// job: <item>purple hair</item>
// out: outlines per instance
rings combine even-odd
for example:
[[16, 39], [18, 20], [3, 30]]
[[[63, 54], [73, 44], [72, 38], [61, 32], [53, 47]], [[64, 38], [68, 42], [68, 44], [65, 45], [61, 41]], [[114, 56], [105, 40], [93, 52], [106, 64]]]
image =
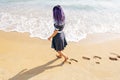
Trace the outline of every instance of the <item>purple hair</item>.
[[60, 5], [56, 5], [55, 7], [54, 5], [53, 12], [53, 18], [55, 22], [55, 24], [60, 25], [65, 23], [65, 16], [63, 11]]

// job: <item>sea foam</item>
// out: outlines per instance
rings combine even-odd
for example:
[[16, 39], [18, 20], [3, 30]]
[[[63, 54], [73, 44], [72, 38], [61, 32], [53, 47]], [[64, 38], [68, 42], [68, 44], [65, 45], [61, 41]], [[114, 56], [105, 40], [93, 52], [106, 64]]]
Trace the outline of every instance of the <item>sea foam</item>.
[[[107, 33], [105, 32], [114, 33], [119, 33], [120, 31], [120, 9], [117, 7], [119, 6], [117, 2], [119, 0], [111, 1], [101, 0], [103, 1], [96, 0], [91, 1], [94, 3], [88, 3], [92, 0], [78, 0], [78, 3], [76, 3], [76, 0], [72, 2], [67, 3], [67, 1], [63, 2], [55, 1], [57, 2], [51, 1], [54, 3], [52, 3], [49, 1], [47, 1], [47, 3], [42, 0], [38, 1], [39, 0], [35, 0], [33, 4], [32, 2], [34, 1], [30, 0], [29, 0], [25, 2], [18, 2], [18, 1], [13, 3], [13, 2], [8, 3], [0, 4], [0, 30], [3, 30], [7, 32], [13, 31], [22, 32], [26, 32], [30, 33], [30, 36], [33, 37], [37, 37], [42, 39], [46, 39], [51, 35], [54, 30], [52, 13], [52, 9], [54, 5], [58, 3], [61, 4], [64, 10], [66, 18], [65, 22], [66, 22], [64, 30], [66, 37], [67, 40], [70, 41], [74, 41], [76, 42], [86, 37], [87, 34], [98, 33]], [[45, 4], [45, 6], [44, 7], [43, 4], [44, 2]], [[38, 4], [42, 4], [42, 5], [40, 5]], [[114, 4], [117, 3], [116, 5]]]

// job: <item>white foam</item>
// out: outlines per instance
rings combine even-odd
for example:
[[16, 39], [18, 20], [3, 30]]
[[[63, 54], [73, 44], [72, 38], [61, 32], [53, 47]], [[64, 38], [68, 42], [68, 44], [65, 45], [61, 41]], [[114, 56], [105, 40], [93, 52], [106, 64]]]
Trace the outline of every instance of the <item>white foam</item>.
[[[119, 24], [120, 26], [119, 21], [120, 23], [119, 18], [116, 22], [116, 19], [120, 17], [119, 14], [114, 15], [110, 14], [102, 14], [90, 13], [86, 13], [84, 12], [78, 14], [80, 15], [75, 15], [73, 16], [70, 15], [74, 14], [74, 12], [65, 17], [67, 17], [68, 20], [66, 20], [66, 24], [64, 30], [66, 37], [68, 41], [78, 41], [86, 37], [87, 34], [94, 33], [99, 33], [110, 32], [119, 33], [120, 29]], [[25, 16], [13, 15], [9, 13], [2, 13], [4, 12], [0, 13], [0, 29], [6, 31], [10, 31], [25, 32], [29, 32], [31, 37], [38, 37], [42, 39], [47, 39], [50, 35], [54, 29], [52, 19], [51, 21], [51, 17], [46, 17], [45, 19], [45, 16], [41, 16], [37, 18], [35, 17], [29, 17]], [[110, 16], [115, 16], [111, 18]], [[83, 13], [85, 14], [83, 15], [82, 15]], [[72, 16], [71, 17], [70, 17], [68, 16]]]
[[[74, 0], [73, 4], [71, 1], [68, 5], [67, 1], [65, 1], [63, 5], [66, 17], [66, 24], [64, 30], [66, 37], [67, 40], [70, 41], [78, 41], [86, 37], [87, 34], [96, 33], [103, 33], [107, 32], [114, 33], [119, 33], [120, 31], [120, 12], [119, 8], [117, 8], [119, 3], [118, 2], [116, 6], [115, 4], [117, 2], [111, 1], [109, 2], [105, 0], [99, 1], [101, 0], [93, 0], [93, 3], [88, 3], [92, 0], [79, 0], [76, 7], [75, 2], [76, 4], [76, 0]], [[55, 4], [48, 1], [47, 4], [49, 5], [45, 7], [38, 6], [38, 5], [35, 1], [33, 4], [31, 0], [29, 3], [30, 4], [22, 5], [25, 4], [21, 2], [19, 5], [19, 2], [14, 5], [12, 4], [7, 5], [7, 7], [3, 5], [1, 7], [3, 8], [0, 8], [0, 30], [3, 30], [8, 32], [12, 31], [23, 32], [29, 32], [31, 37], [38, 37], [42, 39], [47, 39], [52, 33], [54, 29], [53, 25], [52, 12], [52, 8], [51, 3], [52, 5]], [[54, 3], [58, 3], [62, 4], [63, 2], [60, 3], [60, 1], [57, 1]], [[40, 3], [44, 3], [44, 0], [43, 2]], [[36, 3], [37, 5], [37, 6], [35, 5]], [[114, 4], [112, 3], [113, 2], [114, 2]], [[20, 6], [23, 5], [22, 7]], [[38, 2], [39, 4], [39, 1]]]

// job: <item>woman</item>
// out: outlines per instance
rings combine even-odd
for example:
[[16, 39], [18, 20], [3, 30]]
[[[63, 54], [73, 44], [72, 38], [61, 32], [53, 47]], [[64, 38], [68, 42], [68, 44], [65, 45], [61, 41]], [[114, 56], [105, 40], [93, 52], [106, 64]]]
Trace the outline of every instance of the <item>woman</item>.
[[55, 29], [53, 33], [48, 39], [49, 40], [51, 40], [52, 37], [52, 48], [54, 48], [58, 53], [57, 57], [59, 58], [63, 57], [64, 59], [63, 63], [64, 62], [66, 62], [68, 58], [68, 57], [64, 55], [62, 51], [63, 51], [67, 44], [67, 42], [65, 38], [65, 36], [63, 30], [63, 29], [65, 25], [65, 16], [63, 11], [60, 5], [56, 5], [58, 6], [54, 6], [53, 10], [53, 14], [54, 24]]

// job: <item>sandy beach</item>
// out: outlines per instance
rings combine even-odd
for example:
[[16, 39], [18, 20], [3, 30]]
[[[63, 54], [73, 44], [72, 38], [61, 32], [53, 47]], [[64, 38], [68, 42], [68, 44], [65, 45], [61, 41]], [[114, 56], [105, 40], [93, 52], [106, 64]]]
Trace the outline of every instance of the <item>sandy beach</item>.
[[[110, 36], [112, 34], [92, 35], [88, 35], [87, 38], [82, 40], [78, 42], [68, 42], [69, 45], [68, 45], [64, 51], [64, 52], [70, 59], [72, 58], [76, 60], [68, 60], [71, 61], [71, 64], [68, 63], [62, 64], [63, 59], [60, 59], [56, 58], [56, 52], [52, 49], [51, 48], [51, 42], [47, 40], [42, 40], [38, 38], [31, 38], [28, 33], [8, 32], [0, 31], [0, 80], [120, 80], [120, 38], [104, 39], [106, 37], [102, 37], [102, 35], [108, 35]], [[77, 60], [78, 62], [74, 61]]]

